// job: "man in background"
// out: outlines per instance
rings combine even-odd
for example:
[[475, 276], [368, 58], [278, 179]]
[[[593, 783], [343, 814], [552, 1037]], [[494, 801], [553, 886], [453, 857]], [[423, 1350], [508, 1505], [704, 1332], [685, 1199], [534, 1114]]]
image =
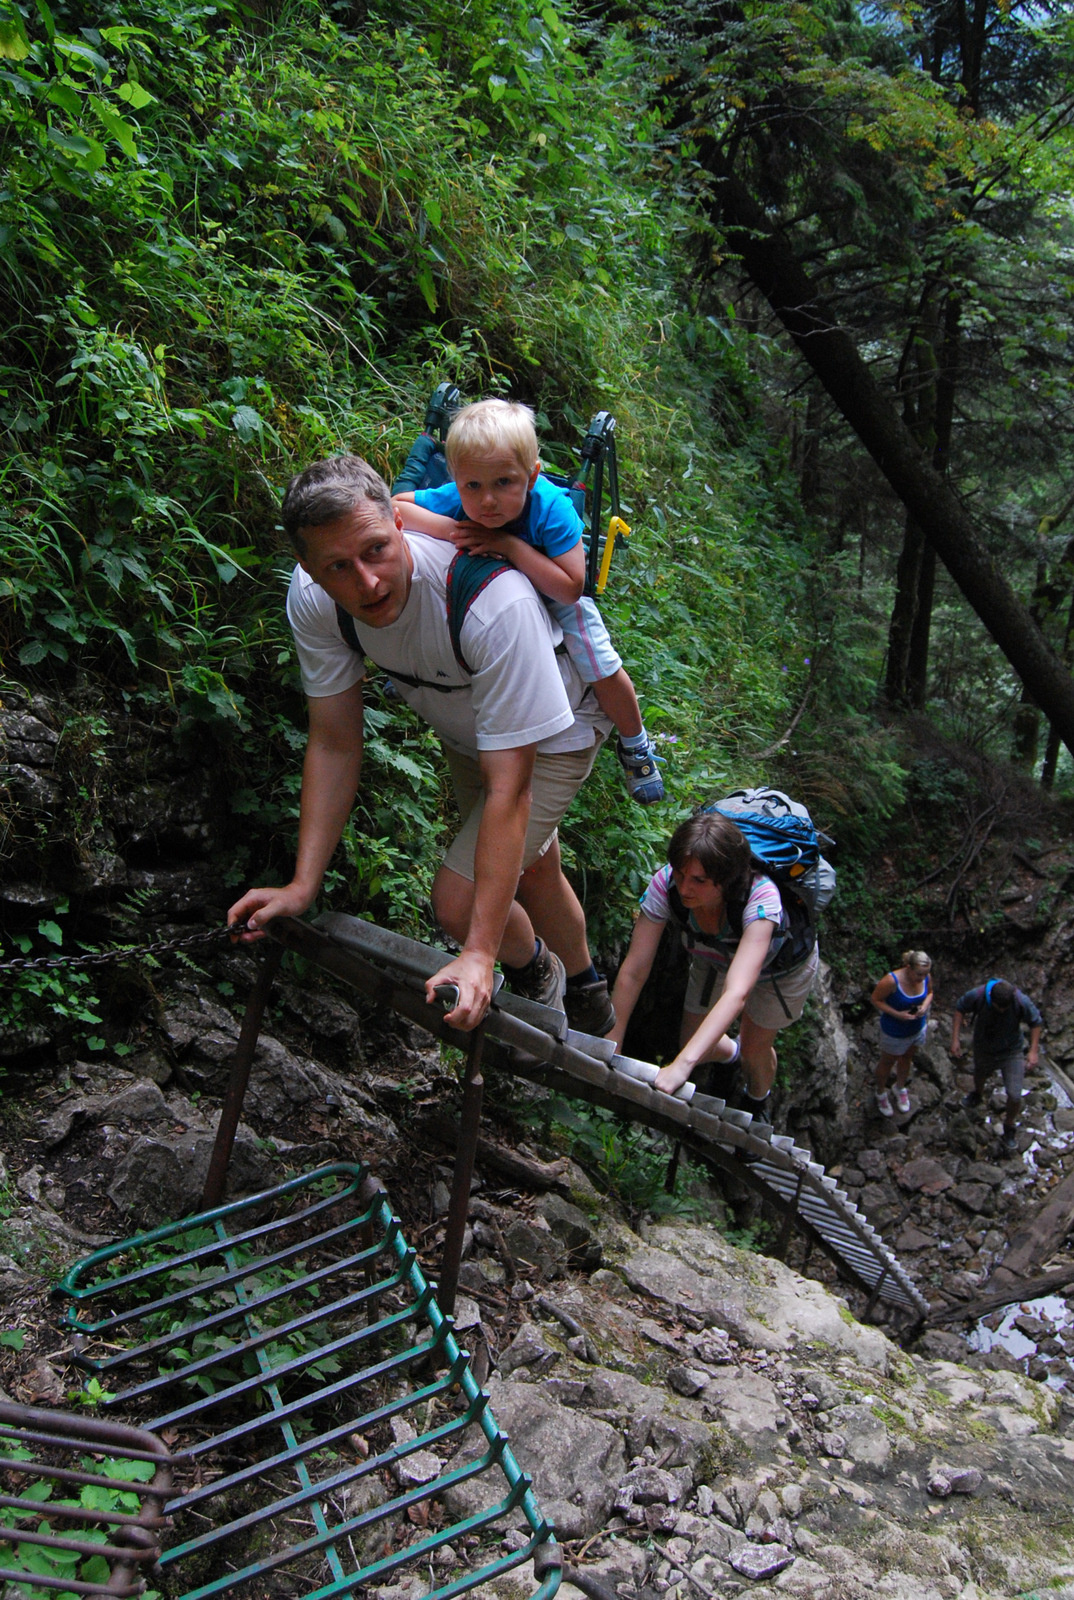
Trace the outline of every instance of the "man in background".
[[[984, 1086], [993, 1072], [998, 1070], [1002, 1073], [1007, 1096], [1001, 1145], [1004, 1154], [1013, 1154], [1017, 1148], [1016, 1136], [1026, 1068], [1033, 1069], [1038, 1065], [1042, 1017], [1035, 1004], [1018, 988], [1006, 980], [992, 979], [960, 996], [955, 1009], [950, 1053], [958, 1060], [962, 1054], [961, 1033], [964, 1016], [974, 1018], [973, 1039], [974, 1086], [965, 1096], [962, 1103], [968, 1110], [983, 1104]], [[1022, 1030], [1024, 1024], [1030, 1031], [1028, 1054], [1024, 1054]]]

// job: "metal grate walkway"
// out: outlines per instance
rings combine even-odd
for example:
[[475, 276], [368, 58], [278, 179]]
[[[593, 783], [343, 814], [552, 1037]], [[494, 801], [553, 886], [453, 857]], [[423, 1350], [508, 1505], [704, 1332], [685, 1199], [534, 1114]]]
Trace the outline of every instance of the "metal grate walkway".
[[[167, 1594], [187, 1600], [236, 1595], [242, 1600], [322, 1600], [377, 1588], [406, 1572], [427, 1575], [429, 1600], [449, 1600], [539, 1557], [546, 1575], [531, 1600], [552, 1600], [561, 1577], [558, 1546], [468, 1364], [381, 1188], [360, 1167], [340, 1162], [253, 1196], [99, 1250], [75, 1265], [54, 1291], [68, 1301], [64, 1324], [74, 1332], [75, 1360], [106, 1392], [99, 1406], [154, 1430], [171, 1446], [175, 1487], [165, 1506], [172, 1533], [159, 1559]], [[491, 1506], [472, 1515], [453, 1518], [443, 1501], [452, 1489], [484, 1476], [491, 1480]], [[453, 1454], [470, 1427], [483, 1431], [485, 1449], [457, 1465]], [[506, 1527], [523, 1528], [518, 1550], [503, 1550]]]

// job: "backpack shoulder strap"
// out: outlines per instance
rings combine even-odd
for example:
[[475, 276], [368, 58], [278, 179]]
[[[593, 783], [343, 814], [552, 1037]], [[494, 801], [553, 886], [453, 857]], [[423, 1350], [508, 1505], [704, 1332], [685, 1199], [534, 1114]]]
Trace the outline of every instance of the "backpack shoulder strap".
[[516, 569], [509, 563], [491, 555], [476, 555], [466, 551], [459, 551], [454, 557], [448, 569], [446, 581], [446, 598], [448, 626], [454, 655], [460, 667], [471, 677], [473, 673], [462, 652], [461, 641], [462, 627], [473, 604], [489, 583], [502, 574]]
[[[450, 693], [468, 687], [468, 685], [442, 683], [423, 679], [405, 673], [397, 669], [381, 668], [390, 673], [390, 677], [395, 681], [411, 688], [429, 688], [441, 693]], [[341, 636], [346, 645], [358, 655], [365, 656], [366, 652], [358, 639], [354, 618], [337, 601], [336, 608], [337, 622]], [[375, 665], [382, 665], [374, 660]]]
[[349, 613], [337, 602], [335, 606], [338, 627], [342, 638], [349, 648], [357, 654], [364, 655], [363, 649], [358, 639], [353, 616]]

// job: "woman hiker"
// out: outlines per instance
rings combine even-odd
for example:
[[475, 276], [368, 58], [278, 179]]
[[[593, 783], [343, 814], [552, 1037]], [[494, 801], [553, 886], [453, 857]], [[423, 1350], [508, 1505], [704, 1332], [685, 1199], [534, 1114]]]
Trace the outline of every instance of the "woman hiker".
[[[924, 1042], [927, 1031], [927, 1016], [933, 1000], [930, 957], [923, 951], [908, 950], [901, 953], [901, 966], [888, 972], [876, 985], [871, 996], [871, 1003], [880, 1014], [881, 1052], [875, 1074], [877, 1111], [885, 1118], [892, 1117], [896, 1110], [903, 1115], [910, 1113], [911, 1105], [906, 1086], [917, 1047]], [[894, 1072], [894, 1087], [890, 1096], [888, 1090]]]

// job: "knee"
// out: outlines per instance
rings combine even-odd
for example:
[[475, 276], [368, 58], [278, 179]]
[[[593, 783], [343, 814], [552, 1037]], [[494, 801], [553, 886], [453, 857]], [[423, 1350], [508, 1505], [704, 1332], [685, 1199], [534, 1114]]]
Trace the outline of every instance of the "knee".
[[450, 937], [462, 943], [468, 935], [474, 892], [473, 883], [447, 868], [441, 868], [434, 881], [431, 898], [434, 912], [438, 923]]

